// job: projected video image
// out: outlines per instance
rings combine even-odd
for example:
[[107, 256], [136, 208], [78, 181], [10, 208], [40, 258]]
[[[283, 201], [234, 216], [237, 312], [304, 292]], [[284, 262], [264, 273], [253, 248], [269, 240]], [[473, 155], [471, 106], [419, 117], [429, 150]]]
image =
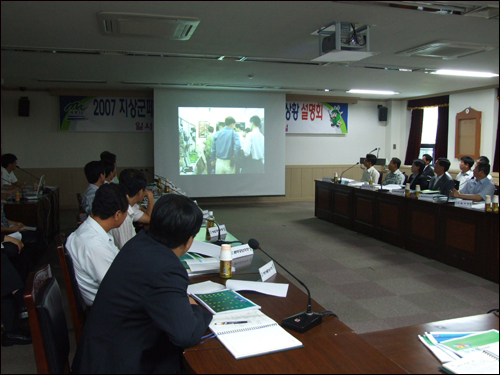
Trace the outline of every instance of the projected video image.
[[265, 133], [264, 108], [179, 107], [178, 115], [179, 137], [179, 159], [180, 175], [243, 174], [264, 173], [265, 169]]

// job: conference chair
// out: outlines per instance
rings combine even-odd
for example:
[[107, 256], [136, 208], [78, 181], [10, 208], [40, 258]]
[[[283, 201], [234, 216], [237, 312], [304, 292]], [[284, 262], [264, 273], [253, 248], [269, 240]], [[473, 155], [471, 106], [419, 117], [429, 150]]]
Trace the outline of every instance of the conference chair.
[[60, 289], [56, 279], [52, 275], [50, 265], [45, 265], [43, 268], [35, 272], [30, 273], [25, 286], [24, 299], [28, 312], [34, 353], [37, 367], [38, 374], [52, 374], [69, 373], [69, 363], [68, 359], [69, 351], [69, 337], [66, 318], [64, 312]]
[[404, 180], [403, 185], [407, 185], [405, 184], [408, 182], [409, 176], [404, 172], [402, 172], [404, 176]]
[[382, 185], [383, 180], [384, 176], [384, 173], [382, 172], [380, 172], [379, 180], [378, 180], [377, 184]]
[[76, 218], [77, 223], [77, 227], [78, 227], [86, 220], [87, 216], [87, 215], [84, 209], [83, 210], [81, 194], [80, 193], [76, 193], [78, 203], [79, 211]]
[[65, 286], [70, 312], [73, 324], [76, 343], [78, 344], [82, 333], [83, 327], [87, 314], [87, 308], [84, 302], [76, 279], [73, 262], [71, 256], [67, 251], [64, 244], [66, 239], [64, 234], [57, 235], [55, 239], [60, 262]]

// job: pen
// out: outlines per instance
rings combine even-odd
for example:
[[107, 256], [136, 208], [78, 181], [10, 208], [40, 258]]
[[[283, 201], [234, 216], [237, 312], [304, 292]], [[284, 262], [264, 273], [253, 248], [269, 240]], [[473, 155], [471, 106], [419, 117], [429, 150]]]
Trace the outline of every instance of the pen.
[[219, 325], [236, 324], [241, 324], [248, 323], [248, 321], [230, 321], [228, 322], [223, 322], [215, 323], [215, 325]]

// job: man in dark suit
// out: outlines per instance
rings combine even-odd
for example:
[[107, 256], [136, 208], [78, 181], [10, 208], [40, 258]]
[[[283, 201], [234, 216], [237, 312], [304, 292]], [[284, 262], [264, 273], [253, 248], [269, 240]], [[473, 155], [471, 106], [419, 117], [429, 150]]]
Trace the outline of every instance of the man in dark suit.
[[424, 175], [429, 177], [429, 178], [434, 176], [435, 174], [434, 170], [430, 165], [430, 164], [433, 160], [433, 158], [432, 156], [428, 154], [424, 154], [422, 157], [423, 162], [424, 160], [425, 166], [423, 173]]
[[165, 195], [155, 204], [151, 218], [149, 232], [143, 230], [128, 242], [124, 246], [114, 260], [100, 286], [82, 335], [72, 367], [74, 373], [171, 373], [183, 371], [182, 364], [182, 349], [197, 344], [209, 325], [212, 315], [187, 296], [188, 276], [178, 257], [187, 252], [200, 228], [202, 220], [202, 213], [196, 204], [188, 198], [180, 195]]
[[454, 182], [452, 178], [446, 173], [451, 165], [450, 161], [446, 158], [439, 158], [435, 164], [434, 170], [436, 174], [435, 176], [431, 178], [429, 185], [429, 190], [439, 190], [440, 194], [447, 195], [454, 189]]

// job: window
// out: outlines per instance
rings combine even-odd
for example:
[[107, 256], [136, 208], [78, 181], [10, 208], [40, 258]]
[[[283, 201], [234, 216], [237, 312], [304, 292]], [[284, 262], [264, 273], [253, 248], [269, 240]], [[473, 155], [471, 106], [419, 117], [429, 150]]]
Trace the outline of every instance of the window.
[[433, 107], [431, 108], [424, 108], [423, 120], [422, 129], [421, 146], [418, 158], [421, 159], [424, 154], [430, 154], [434, 159], [435, 151], [435, 147], [437, 131], [438, 119], [438, 107]]

